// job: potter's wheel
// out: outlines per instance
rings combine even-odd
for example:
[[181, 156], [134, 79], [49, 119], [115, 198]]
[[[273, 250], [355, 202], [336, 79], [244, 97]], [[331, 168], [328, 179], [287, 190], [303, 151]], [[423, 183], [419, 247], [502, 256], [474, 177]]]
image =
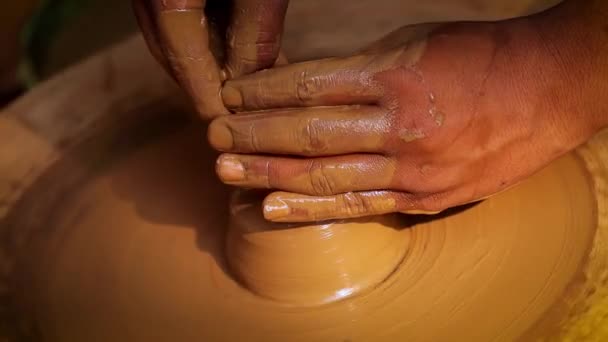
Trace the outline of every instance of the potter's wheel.
[[[227, 252], [229, 190], [213, 178], [214, 154], [204, 146], [204, 128], [191, 123], [166, 97], [175, 89], [160, 75], [140, 75], [140, 65], [119, 67], [123, 80], [139, 76], [138, 82], [108, 90], [104, 82], [72, 86], [46, 115], [37, 115], [35, 99], [57, 98], [57, 81], [14, 105], [0, 120], [1, 171], [2, 294], [3, 330], [14, 338], [57, 341], [287, 341], [479, 341], [569, 337], [575, 340], [608, 337], [602, 329], [607, 308], [607, 224], [608, 133], [601, 134], [572, 154], [568, 154], [522, 184], [476, 205], [452, 210], [433, 219], [416, 216], [378, 218], [313, 227], [277, 227], [262, 231], [247, 231], [261, 213], [246, 206], [247, 219], [231, 219], [246, 243], [238, 251], [253, 251], [253, 256], [266, 255], [264, 259], [241, 267], [235, 257], [251, 260], [251, 255]], [[64, 108], [85, 87], [95, 88], [80, 101], [112, 101], [112, 105], [88, 113], [76, 103]], [[149, 89], [144, 103], [122, 107], [120, 100]], [[319, 234], [324, 245], [299, 245], [298, 234]], [[297, 284], [300, 289], [266, 286], [255, 277]], [[373, 263], [382, 257], [392, 264], [391, 269], [369, 277], [379, 267]], [[270, 241], [282, 248], [255, 254]], [[404, 252], [378, 257], [387, 250]], [[346, 242], [349, 248], [332, 253]], [[319, 266], [307, 267], [314, 260]]]

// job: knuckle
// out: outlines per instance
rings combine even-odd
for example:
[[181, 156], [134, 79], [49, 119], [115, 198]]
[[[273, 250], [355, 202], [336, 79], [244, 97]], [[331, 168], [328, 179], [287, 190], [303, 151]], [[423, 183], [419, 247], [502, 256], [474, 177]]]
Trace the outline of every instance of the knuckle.
[[322, 161], [316, 160], [311, 160], [307, 169], [307, 174], [309, 181], [310, 191], [312, 195], [321, 196], [334, 194], [335, 185], [334, 181], [331, 177], [327, 175], [326, 170], [326, 165]]
[[254, 153], [259, 152], [261, 147], [258, 136], [258, 128], [255, 124], [241, 120], [235, 120], [229, 116], [219, 116], [212, 123], [214, 131], [221, 131], [224, 140], [228, 137], [230, 141], [224, 144], [231, 146], [228, 149], [242, 153]]
[[273, 189], [280, 188], [283, 183], [280, 170], [281, 168], [280, 164], [273, 160], [267, 160], [258, 168], [260, 168], [258, 177], [262, 179], [260, 183], [266, 188], [269, 189]]
[[295, 92], [295, 96], [299, 102], [304, 104], [309, 103], [312, 99], [312, 95], [314, 90], [317, 86], [317, 80], [309, 76], [308, 70], [304, 70], [300, 72], [295, 74], [295, 81], [294, 79], [295, 86], [294, 90]]
[[280, 46], [275, 42], [269, 42], [267, 43], [263, 42], [261, 43], [257, 43], [256, 50], [257, 48], [256, 61], [257, 65], [261, 68], [265, 68], [270, 67], [274, 64], [277, 58], [280, 48]]
[[316, 153], [321, 152], [327, 149], [327, 145], [324, 139], [322, 121], [316, 118], [307, 118], [299, 121], [298, 128], [295, 132], [296, 136], [294, 140], [301, 148], [301, 153], [305, 155], [312, 155]]
[[351, 192], [343, 194], [343, 208], [348, 216], [358, 216], [372, 212], [373, 204], [370, 199], [360, 195], [356, 193]]

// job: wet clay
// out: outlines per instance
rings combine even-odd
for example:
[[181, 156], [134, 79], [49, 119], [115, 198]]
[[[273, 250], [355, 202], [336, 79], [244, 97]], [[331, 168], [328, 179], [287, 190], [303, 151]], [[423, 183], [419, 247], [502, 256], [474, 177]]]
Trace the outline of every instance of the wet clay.
[[[199, 142], [203, 130], [194, 128], [171, 134], [113, 164], [70, 195], [50, 219], [43, 234], [35, 234], [28, 243], [18, 287], [23, 294], [19, 307], [27, 309], [28, 321], [36, 322], [35, 331], [49, 341], [81, 340], [120, 341], [159, 340], [253, 341], [420, 340], [510, 341], [522, 336], [554, 336], [561, 333], [559, 322], [576, 322], [571, 299], [585, 297], [576, 279], [592, 267], [604, 267], [606, 251], [598, 237], [606, 235], [605, 208], [597, 208], [596, 197], [606, 195], [596, 191], [591, 180], [605, 182], [606, 170], [598, 159], [598, 148], [587, 148], [587, 159], [596, 164], [592, 180], [586, 164], [575, 154], [567, 155], [521, 185], [472, 207], [456, 210], [431, 220], [426, 217], [405, 217], [405, 221], [374, 221], [345, 229], [337, 226], [281, 227], [275, 231], [235, 206], [229, 226], [227, 190], [211, 177], [213, 153], [204, 150]], [[378, 257], [398, 247], [381, 248], [389, 239], [404, 242], [402, 257], [388, 258], [393, 270], [365, 283]], [[346, 298], [326, 296], [332, 289], [349, 288], [359, 284], [367, 285]], [[243, 285], [229, 267], [242, 267], [240, 273], [253, 276]], [[243, 234], [225, 248], [227, 234], [235, 229]], [[293, 292], [281, 284], [298, 284]], [[601, 146], [607, 146], [608, 136], [604, 135]], [[332, 234], [314, 240], [325, 231]], [[240, 250], [230, 252], [231, 244]], [[328, 284], [311, 281], [326, 280]]]
[[279, 224], [266, 221], [262, 214], [261, 198], [246, 192], [237, 192], [233, 197], [226, 245], [227, 259], [233, 273], [247, 288], [259, 295], [282, 302], [307, 306], [326, 303], [350, 297], [364, 290], [375, 287], [388, 277], [397, 267], [405, 255], [409, 241], [407, 236], [399, 232], [401, 222], [399, 217], [395, 215], [375, 216], [356, 220], [347, 220], [323, 222], [316, 224]]

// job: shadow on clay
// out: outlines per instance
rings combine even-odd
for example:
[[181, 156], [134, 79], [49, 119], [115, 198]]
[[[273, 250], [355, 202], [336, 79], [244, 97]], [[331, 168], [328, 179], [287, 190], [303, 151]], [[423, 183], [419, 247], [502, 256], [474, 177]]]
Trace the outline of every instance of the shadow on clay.
[[202, 125], [193, 125], [184, 129], [177, 130], [136, 152], [133, 158], [125, 161], [125, 165], [112, 175], [111, 190], [122, 200], [129, 202], [142, 220], [168, 228], [177, 228], [194, 229], [197, 234], [197, 248], [211, 255], [224, 272], [228, 272], [224, 258], [224, 239], [228, 218], [229, 189], [216, 178], [214, 168], [217, 154], [206, 145], [206, 128]]
[[[14, 303], [18, 295], [35, 283], [27, 272], [20, 272], [22, 262], [33, 263], [43, 268], [45, 264], [51, 262], [53, 251], [39, 252], [36, 247], [52, 236], [69, 234], [70, 227], [78, 226], [75, 222], [88, 215], [88, 211], [96, 203], [81, 203], [69, 227], [59, 227], [52, 223], [69, 198], [77, 195], [85, 185], [106, 172], [112, 173], [111, 188], [115, 199], [128, 202], [143, 221], [170, 228], [194, 229], [197, 233], [197, 247], [205, 253], [209, 253], [224, 272], [228, 272], [223, 256], [223, 241], [228, 213], [228, 189], [216, 179], [214, 171], [215, 155], [205, 143], [205, 128], [200, 125], [184, 130], [184, 120], [175, 120], [175, 112], [167, 120], [163, 119], [141, 127], [125, 127], [110, 135], [90, 136], [66, 151], [61, 159], [48, 167], [24, 193], [23, 197], [13, 206], [9, 215], [0, 222], [0, 259], [5, 267], [0, 274], [0, 320], [13, 322], [16, 328], [19, 316], [20, 305]], [[178, 136], [169, 144], [164, 144], [161, 137], [171, 135]], [[26, 333], [12, 330], [8, 333], [19, 336]], [[0, 326], [0, 333], [4, 333], [4, 327]], [[160, 146], [156, 149], [152, 148], [155, 144]]]
[[429, 223], [436, 220], [441, 220], [451, 216], [459, 214], [463, 212], [471, 209], [481, 203], [483, 201], [479, 201], [447, 209], [439, 213], [431, 215], [418, 214], [414, 215], [410, 215], [406, 214], [400, 215], [401, 219], [401, 223], [403, 223], [403, 229], [408, 228], [412, 228], [417, 225]]

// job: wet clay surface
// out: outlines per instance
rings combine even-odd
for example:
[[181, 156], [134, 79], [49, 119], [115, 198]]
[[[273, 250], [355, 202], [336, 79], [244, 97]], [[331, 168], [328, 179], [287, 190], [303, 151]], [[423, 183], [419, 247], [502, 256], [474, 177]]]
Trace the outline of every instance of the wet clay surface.
[[[307, 296], [289, 304], [287, 288], [265, 288], [272, 300], [247, 289], [231, 275], [226, 258], [228, 191], [211, 176], [214, 155], [200, 146], [201, 129], [193, 128], [161, 139], [124, 158], [91, 179], [77, 191], [66, 197], [54, 216], [49, 219], [43, 234], [36, 234], [24, 250], [17, 287], [21, 295], [18, 305], [35, 333], [49, 341], [141, 341], [160, 340], [251, 341], [444, 340], [488, 341], [493, 339], [512, 340], [524, 334], [545, 336], [560, 332], [558, 323], [572, 312], [567, 304], [573, 295], [572, 285], [586, 266], [598, 222], [594, 191], [583, 161], [571, 153], [517, 187], [474, 206], [449, 212], [433, 219], [408, 216], [399, 228], [361, 225], [359, 241], [379, 242], [378, 229], [387, 229], [394, 238], [405, 240], [404, 253], [392, 272], [346, 298], [335, 298], [322, 305], [314, 302], [328, 287], [313, 281], [300, 283]], [[351, 274], [368, 271], [375, 263], [373, 254], [348, 265], [349, 249], [339, 250], [343, 240], [339, 229], [327, 228], [328, 236], [319, 243], [296, 244], [303, 228], [283, 227], [278, 233], [256, 225], [264, 221], [251, 219], [239, 223], [249, 232], [248, 242], [293, 241], [292, 249], [280, 244], [275, 250], [255, 246], [246, 260], [267, 256], [255, 249], [270, 253], [272, 258], [284, 257], [277, 264], [271, 259], [247, 265], [247, 272], [268, 280], [287, 269], [290, 275], [320, 279], [323, 272], [329, 281], [344, 274], [341, 267], [347, 264]], [[325, 255], [325, 263], [308, 269], [308, 261], [322, 262]], [[383, 248], [370, 250], [381, 255]]]

